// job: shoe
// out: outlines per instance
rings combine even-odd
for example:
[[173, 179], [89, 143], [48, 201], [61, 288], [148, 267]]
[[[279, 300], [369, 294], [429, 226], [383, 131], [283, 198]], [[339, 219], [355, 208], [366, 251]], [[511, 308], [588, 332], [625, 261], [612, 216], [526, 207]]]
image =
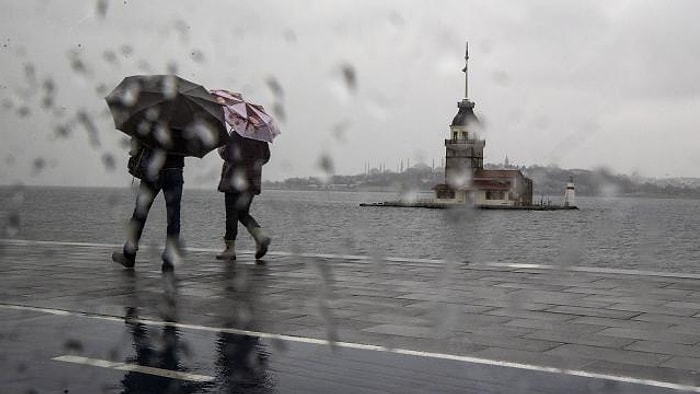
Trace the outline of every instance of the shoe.
[[269, 246], [271, 242], [271, 238], [265, 235], [260, 227], [252, 227], [247, 229], [251, 235], [254, 239], [256, 244], [256, 248], [255, 259], [258, 260], [262, 258], [267, 252]]
[[174, 272], [174, 266], [171, 262], [167, 261], [163, 261], [161, 268], [162, 273], [170, 273]]
[[224, 239], [225, 245], [225, 249], [219, 254], [216, 257], [217, 260], [221, 260], [234, 261], [236, 260], [235, 249], [235, 240], [230, 240]]
[[135, 265], [135, 255], [128, 255], [123, 252], [114, 252], [112, 255], [112, 260], [115, 262], [120, 264], [127, 269], [133, 269]]
[[166, 247], [166, 248], [161, 255], [162, 264], [161, 267], [161, 271], [165, 273], [166, 272], [173, 272], [176, 264], [180, 263], [182, 258], [180, 254], [178, 249], [171, 247], [170, 248]]

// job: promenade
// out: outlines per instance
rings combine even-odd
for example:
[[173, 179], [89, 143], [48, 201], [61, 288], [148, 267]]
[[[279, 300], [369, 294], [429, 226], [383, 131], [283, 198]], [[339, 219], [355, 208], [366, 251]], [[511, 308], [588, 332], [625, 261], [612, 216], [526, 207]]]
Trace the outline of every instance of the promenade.
[[[279, 391], [310, 392], [317, 390], [304, 385], [317, 383], [314, 377], [347, 387], [349, 392], [427, 392], [436, 388], [440, 392], [700, 392], [700, 276], [594, 269], [547, 267], [533, 264], [505, 265], [376, 257], [270, 252], [263, 264], [256, 264], [250, 252], [241, 251], [234, 265], [214, 260], [215, 251], [191, 249], [169, 278], [160, 273], [159, 250], [143, 251], [132, 273], [109, 261], [114, 245], [40, 241], [0, 240], [0, 315], [4, 321], [0, 332], [5, 354], [0, 360], [0, 385], [23, 390], [32, 383], [32, 363], [45, 356], [41, 369], [62, 375], [64, 385], [70, 372], [60, 372], [65, 364], [86, 363], [92, 371], [112, 368], [93, 359], [125, 364], [133, 345], [125, 337], [125, 323], [136, 321], [148, 327], [170, 325], [186, 332], [193, 350], [202, 336], [226, 333], [255, 337], [270, 343], [269, 353], [305, 354], [304, 346], [327, 347], [327, 354], [317, 349], [276, 372], [292, 376], [288, 369], [311, 358], [324, 360], [317, 373], [310, 364], [297, 373], [307, 377]], [[396, 385], [362, 389], [330, 373], [333, 357], [353, 361], [358, 382], [385, 368], [395, 381], [418, 379], [426, 386]], [[420, 378], [381, 366], [384, 361], [395, 367], [429, 372], [429, 365], [450, 364]], [[207, 372], [209, 361], [204, 357], [191, 365], [192, 376], [218, 376]], [[97, 349], [104, 342], [123, 345], [118, 352]], [[40, 382], [53, 389], [59, 384], [44, 376]], [[110, 375], [102, 378], [111, 384], [125, 379]], [[354, 370], [343, 367], [344, 373], [352, 375]], [[498, 368], [495, 374], [484, 368]], [[560, 389], [573, 383], [576, 388]]]

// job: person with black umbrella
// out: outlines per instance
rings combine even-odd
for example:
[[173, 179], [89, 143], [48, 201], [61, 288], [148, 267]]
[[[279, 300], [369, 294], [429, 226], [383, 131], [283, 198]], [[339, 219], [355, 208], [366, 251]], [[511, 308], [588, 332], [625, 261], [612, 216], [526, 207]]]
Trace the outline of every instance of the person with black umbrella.
[[214, 96], [201, 86], [172, 75], [154, 75], [150, 76], [134, 76], [125, 78], [106, 98], [117, 129], [132, 137], [132, 148], [128, 167], [131, 174], [141, 180], [133, 213], [129, 223], [127, 239], [121, 251], [112, 253], [112, 260], [128, 269], [134, 269], [136, 254], [149, 211], [157, 194], [162, 191], [165, 198], [167, 215], [166, 245], [162, 255], [162, 271], [171, 271], [181, 255], [180, 238], [180, 213], [183, 188], [184, 156], [202, 157], [219, 146], [225, 145], [230, 140], [223, 116], [223, 109]]
[[135, 257], [149, 211], [158, 193], [162, 191], [165, 199], [167, 220], [166, 239], [166, 246], [162, 256], [162, 271], [172, 271], [175, 261], [181, 256], [180, 239], [180, 223], [181, 201], [184, 181], [183, 176], [184, 156], [167, 153], [161, 150], [153, 150], [140, 143], [136, 140], [132, 140], [132, 157], [130, 169], [133, 175], [141, 178], [138, 191], [134, 210], [128, 226], [128, 236], [121, 252], [114, 252], [111, 259], [128, 269], [133, 269], [135, 265]]

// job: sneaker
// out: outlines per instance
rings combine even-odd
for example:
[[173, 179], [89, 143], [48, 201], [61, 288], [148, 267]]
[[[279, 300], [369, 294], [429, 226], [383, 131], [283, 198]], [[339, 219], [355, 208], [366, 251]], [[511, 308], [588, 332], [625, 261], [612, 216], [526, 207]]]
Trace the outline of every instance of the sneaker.
[[127, 269], [133, 269], [135, 264], [135, 255], [126, 255], [125, 253], [121, 252], [114, 252], [112, 255], [112, 260], [116, 263], [120, 264]]

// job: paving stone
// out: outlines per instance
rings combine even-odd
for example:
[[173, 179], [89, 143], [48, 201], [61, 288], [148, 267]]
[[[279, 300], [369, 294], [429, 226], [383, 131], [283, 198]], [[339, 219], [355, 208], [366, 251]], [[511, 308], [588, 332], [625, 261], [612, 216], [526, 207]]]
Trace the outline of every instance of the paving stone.
[[504, 323], [504, 326], [509, 326], [527, 328], [539, 329], [551, 331], [559, 331], [566, 332], [577, 335], [597, 332], [605, 328], [599, 325], [579, 324], [557, 321], [540, 320], [524, 319], [514, 319]]
[[561, 313], [570, 315], [574, 315], [609, 318], [620, 319], [628, 319], [640, 314], [639, 312], [633, 312], [612, 310], [601, 308], [589, 308], [573, 306], [558, 306], [545, 310], [547, 312]]
[[568, 315], [560, 313], [555, 313], [535, 311], [530, 311], [518, 309], [502, 308], [495, 308], [495, 309], [484, 312], [484, 314], [498, 316], [527, 319], [545, 320], [556, 321], [564, 321], [576, 318], [578, 316], [572, 315]]
[[614, 327], [649, 330], [659, 330], [671, 327], [671, 323], [638, 321], [639, 320], [618, 319], [585, 316], [581, 317], [577, 317], [568, 321], [568, 323], [598, 325], [608, 327]]
[[642, 379], [647, 379], [691, 386], [700, 386], [700, 376], [694, 372], [671, 367], [657, 366], [647, 366], [631, 364], [618, 363], [606, 360], [595, 361], [584, 366], [581, 369], [588, 372], [617, 376], [627, 376]]
[[615, 304], [607, 307], [609, 309], [631, 311], [642, 313], [654, 313], [665, 314], [675, 316], [683, 316], [687, 317], [698, 313], [700, 310], [695, 309], [677, 308], [666, 306], [652, 306], [646, 305], [624, 304]]
[[700, 342], [700, 335], [695, 335], [675, 333], [670, 333], [666, 330], [646, 330], [614, 327], [602, 330], [598, 332], [599, 335], [614, 336], [614, 337], [629, 338], [644, 340], [683, 344], [696, 344]]
[[412, 304], [406, 305], [405, 308], [415, 309], [420, 310], [429, 311], [433, 311], [437, 308], [443, 307], [451, 309], [452, 308], [461, 312], [470, 313], [479, 313], [494, 308], [490, 306], [466, 305], [459, 303], [436, 302], [428, 301], [422, 301]]
[[534, 339], [565, 343], [586, 345], [613, 348], [622, 348], [634, 342], [634, 339], [609, 337], [601, 335], [591, 334], [575, 334], [568, 331], [558, 331], [540, 330], [523, 336], [524, 339]]
[[424, 338], [437, 338], [438, 333], [433, 327], [410, 327], [394, 324], [383, 324], [381, 325], [372, 326], [361, 330], [363, 332], [367, 332], [411, 337]]
[[525, 339], [513, 337], [503, 337], [465, 333], [455, 337], [475, 344], [508, 349], [537, 352], [542, 352], [559, 347], [562, 343], [558, 342], [530, 339]]
[[697, 311], [700, 311], [700, 301], [698, 302], [696, 302], [672, 301], [674, 302], [669, 302], [663, 305], [670, 308], [682, 308], [693, 309]]
[[649, 322], [663, 323], [688, 326], [697, 331], [700, 332], [700, 317], [688, 317], [674, 316], [665, 314], [649, 313], [644, 313], [639, 315], [631, 319], [634, 320]]
[[583, 358], [593, 360], [606, 360], [626, 364], [653, 366], [658, 366], [672, 358], [667, 355], [656, 354], [626, 350], [605, 348], [605, 347], [571, 344], [565, 344], [555, 348], [544, 352], [545, 354], [566, 357]]
[[642, 341], [636, 341], [626, 346], [625, 349], [653, 353], [683, 356], [696, 357], [700, 358], [700, 346], [693, 346], [674, 343], [640, 340]]
[[695, 372], [700, 371], [700, 357], [685, 357], [679, 356], [672, 358], [666, 362], [665, 362], [660, 366], [675, 368], [685, 370], [693, 371]]

